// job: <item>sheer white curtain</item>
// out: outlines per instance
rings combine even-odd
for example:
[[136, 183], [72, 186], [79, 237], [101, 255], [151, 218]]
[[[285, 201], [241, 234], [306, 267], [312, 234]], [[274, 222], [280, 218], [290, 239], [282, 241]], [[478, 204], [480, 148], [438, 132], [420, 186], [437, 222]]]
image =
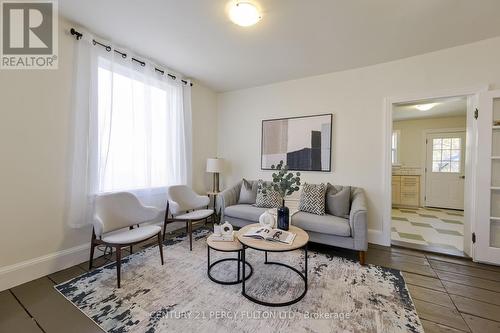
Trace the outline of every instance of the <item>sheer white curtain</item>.
[[153, 65], [146, 62], [143, 66], [131, 60], [132, 57], [142, 59], [126, 50], [127, 55], [124, 59], [119, 53], [92, 44], [93, 36], [84, 32], [84, 39], [76, 42], [75, 63], [75, 82], [73, 116], [72, 121], [73, 137], [71, 145], [71, 172], [68, 209], [68, 220], [70, 225], [77, 227], [90, 223], [92, 218], [94, 197], [100, 193], [122, 191], [134, 192], [144, 203], [162, 208], [165, 204], [166, 187], [175, 184], [191, 184], [191, 128], [190, 87], [171, 79], [155, 70]]

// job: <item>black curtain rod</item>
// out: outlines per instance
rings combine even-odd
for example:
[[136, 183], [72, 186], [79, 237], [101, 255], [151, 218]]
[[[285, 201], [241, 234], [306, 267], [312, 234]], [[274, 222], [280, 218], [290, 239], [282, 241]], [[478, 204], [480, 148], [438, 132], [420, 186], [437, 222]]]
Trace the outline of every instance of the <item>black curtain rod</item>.
[[[93, 39], [92, 41], [93, 45], [98, 45], [105, 48], [106, 49], [109, 53], [112, 49], [110, 45], [107, 45]], [[82, 38], [83, 34], [77, 31], [73, 28], [71, 28], [70, 31], [71, 35], [75, 36], [76, 40], [80, 40]], [[138, 63], [139, 64], [144, 67], [146, 63], [145, 62], [140, 60], [133, 57], [132, 56], [131, 60]], [[118, 50], [114, 49], [114, 51], [122, 56], [122, 58], [126, 58], [127, 54]], [[156, 67], [154, 67], [155, 71], [159, 72], [161, 75], [165, 75], [165, 71]], [[172, 80], [176, 80], [178, 78], [174, 75], [169, 73], [166, 73], [168, 77], [172, 79]], [[188, 80], [181, 80], [182, 83], [186, 85], [188, 84]], [[193, 87], [193, 83], [189, 83], [191, 87], [192, 85]]]

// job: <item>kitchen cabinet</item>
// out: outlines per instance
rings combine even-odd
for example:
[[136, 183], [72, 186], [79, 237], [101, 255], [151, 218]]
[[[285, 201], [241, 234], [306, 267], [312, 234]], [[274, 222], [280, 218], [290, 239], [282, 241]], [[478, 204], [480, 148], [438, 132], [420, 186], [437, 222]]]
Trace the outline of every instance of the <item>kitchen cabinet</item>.
[[393, 206], [414, 207], [419, 207], [420, 203], [420, 176], [412, 175], [406, 175], [402, 176], [398, 175], [392, 175], [392, 202]]

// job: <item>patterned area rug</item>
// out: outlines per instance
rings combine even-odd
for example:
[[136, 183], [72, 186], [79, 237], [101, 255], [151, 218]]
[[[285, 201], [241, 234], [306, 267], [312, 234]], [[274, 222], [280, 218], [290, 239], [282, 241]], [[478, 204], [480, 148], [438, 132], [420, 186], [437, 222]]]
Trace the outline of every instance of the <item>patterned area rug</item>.
[[[370, 265], [362, 267], [357, 262], [309, 250], [309, 281], [307, 294], [300, 302], [290, 306], [274, 308], [257, 305], [241, 295], [241, 285], [220, 285], [209, 280], [207, 276], [207, 248], [205, 240], [208, 230], [202, 229], [196, 231], [193, 241], [193, 251], [189, 252], [189, 244], [184, 235], [168, 241], [164, 249], [165, 265], [161, 266], [157, 247], [152, 247], [127, 257], [122, 262], [122, 289], [116, 289], [116, 265], [111, 264], [80, 276], [54, 287], [65, 297], [107, 332], [259, 332], [424, 332], [400, 271]], [[247, 293], [259, 299], [276, 302], [289, 300], [302, 293], [303, 283], [296, 273], [280, 266], [264, 264], [264, 253], [248, 249], [247, 260], [253, 267], [254, 273], [247, 281]], [[296, 267], [302, 267], [304, 258], [302, 250], [288, 253], [269, 253], [269, 260], [283, 262]], [[220, 280], [230, 280], [236, 278], [236, 263], [227, 261], [213, 268], [213, 275]], [[211, 252], [211, 261], [236, 254]]]

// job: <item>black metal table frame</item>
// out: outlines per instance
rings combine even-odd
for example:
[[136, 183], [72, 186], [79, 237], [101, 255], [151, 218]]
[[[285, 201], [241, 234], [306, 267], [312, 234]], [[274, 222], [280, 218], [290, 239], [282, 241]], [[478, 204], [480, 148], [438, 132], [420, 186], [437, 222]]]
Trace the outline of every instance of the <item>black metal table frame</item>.
[[[241, 283], [251, 277], [253, 273], [253, 268], [250, 263], [243, 260], [242, 255], [242, 250], [221, 250], [213, 248], [207, 244], [207, 274], [210, 279], [211, 280], [216, 283], [224, 285], [232, 285], [236, 284]], [[220, 263], [227, 261], [237, 261], [237, 267], [238, 265], [237, 274], [237, 279], [234, 281], [222, 281], [215, 278], [211, 275], [211, 269], [216, 265]], [[215, 251], [221, 252], [225, 252], [230, 253], [237, 252], [238, 256], [237, 258], [226, 258], [220, 259], [210, 264], [210, 251], [211, 249]], [[250, 272], [248, 276], [245, 275], [245, 266], [248, 265], [250, 269]], [[241, 272], [240, 266], [243, 266], [243, 272], [242, 276], [247, 278], [242, 279], [240, 276], [240, 270]]]
[[[276, 303], [263, 301], [255, 298], [251, 296], [246, 293], [245, 282], [246, 278], [242, 282], [242, 295], [253, 302], [262, 305], [271, 307], [275, 307], [286, 306], [297, 303], [299, 301], [306, 295], [308, 288], [308, 257], [307, 242], [305, 245], [299, 248], [294, 249], [290, 250], [264, 250], [256, 248], [243, 244], [242, 255], [242, 260], [245, 261], [246, 253], [246, 249], [249, 248], [256, 250], [265, 252], [265, 264], [276, 265], [282, 266], [287, 268], [297, 273], [302, 279], [304, 283], [304, 290], [301, 295], [294, 299], [286, 302], [280, 302]], [[276, 253], [283, 252], [287, 252], [304, 249], [304, 258], [305, 262], [304, 269], [304, 273], [293, 267], [283, 263], [278, 262], [268, 261], [268, 252]], [[243, 266], [243, 276], [245, 276], [245, 266]]]

